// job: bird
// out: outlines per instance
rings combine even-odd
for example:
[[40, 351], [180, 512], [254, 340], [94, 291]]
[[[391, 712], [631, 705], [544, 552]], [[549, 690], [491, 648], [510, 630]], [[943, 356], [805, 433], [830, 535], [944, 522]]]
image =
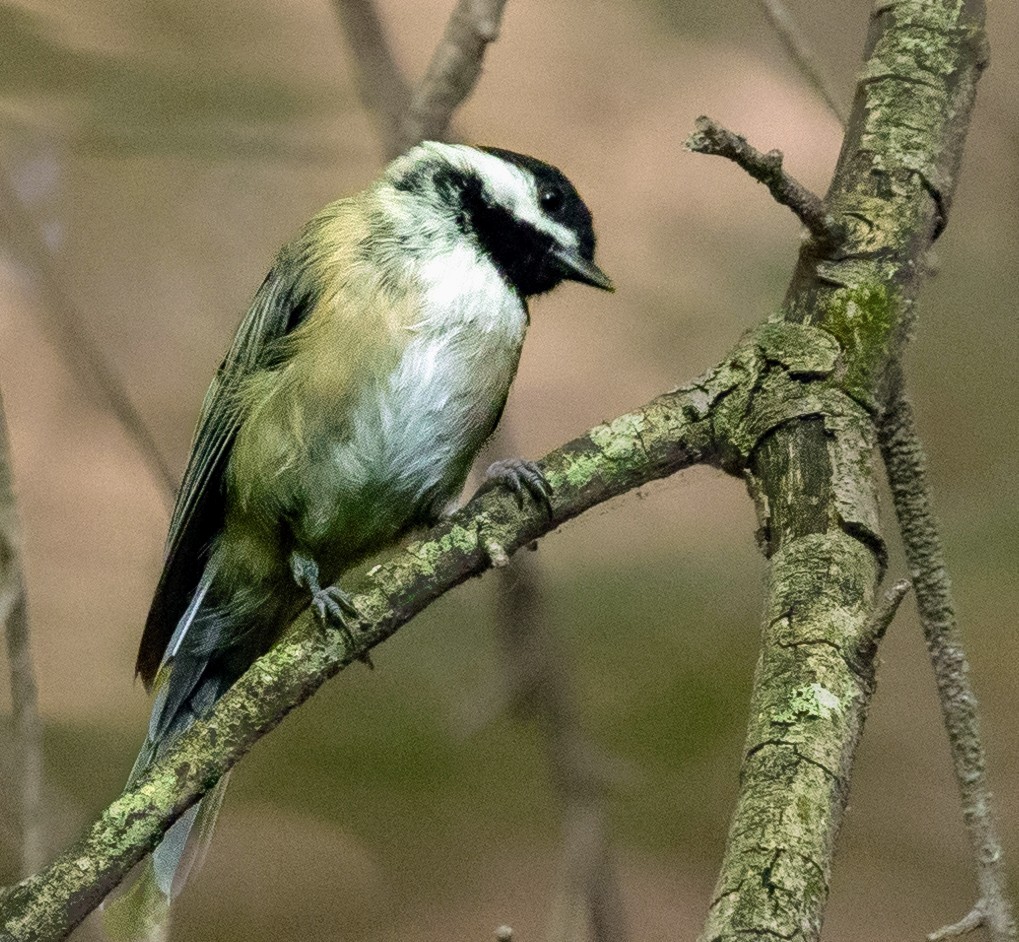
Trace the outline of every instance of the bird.
[[[590, 211], [568, 178], [548, 162], [500, 148], [428, 141], [399, 156], [367, 190], [328, 204], [279, 250], [206, 394], [169, 528], [163, 567], [143, 631], [135, 671], [155, 695], [146, 739], [131, 774], [132, 782], [221, 697], [253, 661], [269, 649], [287, 623], [309, 604], [321, 624], [348, 633], [358, 614], [349, 596], [335, 584], [342, 573], [418, 528], [434, 524], [454, 507], [478, 452], [500, 420], [530, 321], [529, 301], [569, 280], [612, 291], [612, 282], [594, 261], [596, 241]], [[123, 903], [165, 913], [206, 844], [226, 783], [225, 779], [174, 824], [152, 854]], [[507, 486], [521, 502], [527, 497], [547, 505], [551, 492], [537, 464], [510, 458], [490, 466], [484, 487]], [[108, 925], [135, 925], [109, 908]]]

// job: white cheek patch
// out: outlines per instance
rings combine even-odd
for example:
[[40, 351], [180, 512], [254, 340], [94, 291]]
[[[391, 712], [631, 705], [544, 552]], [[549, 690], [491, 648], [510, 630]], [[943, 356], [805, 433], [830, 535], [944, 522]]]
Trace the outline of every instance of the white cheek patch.
[[478, 173], [497, 203], [509, 209], [515, 216], [551, 237], [561, 246], [568, 249], [576, 249], [579, 237], [575, 231], [550, 219], [542, 212], [538, 200], [538, 193], [533, 178], [522, 170], [496, 156], [465, 145], [439, 145], [446, 149], [446, 154], [455, 159], [466, 170], [473, 170]]

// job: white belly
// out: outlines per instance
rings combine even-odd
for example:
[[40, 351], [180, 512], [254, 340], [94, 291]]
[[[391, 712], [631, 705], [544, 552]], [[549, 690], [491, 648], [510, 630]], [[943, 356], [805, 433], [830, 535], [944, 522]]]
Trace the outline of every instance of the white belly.
[[444, 503], [458, 496], [471, 463], [495, 424], [517, 367], [527, 325], [527, 309], [517, 294], [507, 288], [492, 264], [480, 262], [473, 251], [457, 249], [437, 257], [419, 271], [419, 283], [427, 284], [420, 322], [407, 328], [412, 336], [399, 363], [376, 393], [365, 397], [352, 416], [353, 438], [338, 451], [339, 462], [357, 465], [344, 471], [360, 481], [387, 481], [409, 506], [434, 498]]

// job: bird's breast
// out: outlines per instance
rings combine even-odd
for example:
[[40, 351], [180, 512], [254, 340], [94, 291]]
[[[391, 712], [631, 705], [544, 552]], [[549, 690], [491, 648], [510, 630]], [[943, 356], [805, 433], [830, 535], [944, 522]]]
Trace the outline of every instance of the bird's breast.
[[359, 405], [353, 417], [355, 436], [348, 446], [354, 461], [368, 466], [412, 504], [432, 498], [444, 502], [456, 496], [481, 445], [491, 433], [504, 404], [518, 364], [527, 323], [527, 312], [517, 293], [508, 290], [493, 268], [464, 265], [459, 275], [437, 273], [432, 283], [427, 282], [418, 320], [403, 327], [409, 337], [398, 364]]
[[507, 288], [493, 266], [471, 256], [425, 267], [417, 273], [418, 301], [397, 328], [401, 353], [394, 363], [363, 381], [336, 429], [323, 431], [329, 440], [326, 448], [315, 447], [312, 464], [301, 473], [323, 484], [305, 507], [299, 530], [313, 543], [320, 534], [326, 555], [334, 541], [350, 540], [361, 550], [374, 550], [414, 525], [426, 522], [459, 495], [477, 452], [495, 427], [516, 370], [527, 325], [527, 311], [519, 295]]

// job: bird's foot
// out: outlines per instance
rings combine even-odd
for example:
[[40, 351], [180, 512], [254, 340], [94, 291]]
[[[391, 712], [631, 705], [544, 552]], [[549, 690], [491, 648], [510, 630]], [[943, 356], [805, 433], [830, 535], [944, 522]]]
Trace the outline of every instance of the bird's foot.
[[490, 465], [485, 474], [485, 480], [478, 492], [481, 493], [500, 485], [507, 487], [514, 495], [519, 507], [523, 507], [525, 493], [530, 495], [533, 500], [544, 507], [549, 516], [554, 516], [551, 502], [552, 488], [538, 464], [534, 462], [518, 458], [510, 458], [497, 461]]
[[[321, 587], [318, 565], [311, 559], [295, 552], [291, 557], [291, 569], [297, 585], [308, 590], [311, 594], [311, 607], [320, 626], [325, 630], [333, 629], [341, 632], [348, 650], [353, 650], [356, 646], [351, 624], [360, 620], [361, 615], [350, 595], [337, 586]], [[366, 651], [356, 657], [373, 670], [374, 666]]]

